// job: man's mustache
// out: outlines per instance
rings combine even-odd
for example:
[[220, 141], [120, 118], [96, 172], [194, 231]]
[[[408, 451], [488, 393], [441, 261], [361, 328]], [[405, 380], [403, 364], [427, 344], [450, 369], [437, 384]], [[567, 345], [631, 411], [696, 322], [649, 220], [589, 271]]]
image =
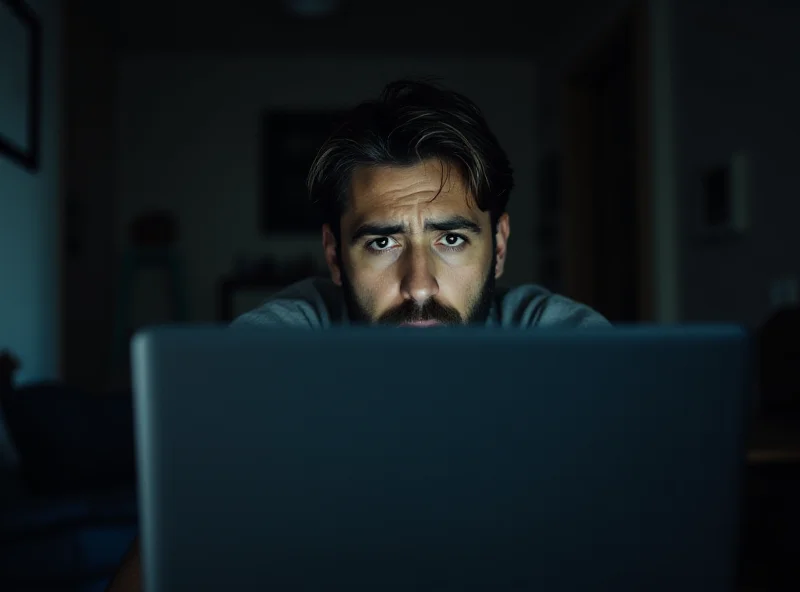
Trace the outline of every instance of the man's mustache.
[[430, 298], [420, 306], [415, 301], [409, 300], [383, 314], [378, 320], [378, 324], [386, 324], [397, 325], [414, 322], [434, 321], [444, 324], [462, 324], [463, 320], [460, 314], [456, 309], [444, 305], [432, 298]]

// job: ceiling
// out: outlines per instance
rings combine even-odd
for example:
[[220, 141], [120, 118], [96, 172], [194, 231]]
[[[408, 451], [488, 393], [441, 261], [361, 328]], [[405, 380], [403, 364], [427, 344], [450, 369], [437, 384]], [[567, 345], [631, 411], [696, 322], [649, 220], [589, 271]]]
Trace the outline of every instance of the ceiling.
[[198, 2], [194, 0], [82, 0], [95, 11], [102, 12], [110, 23], [118, 46], [125, 50], [294, 51], [352, 51], [474, 53], [512, 53], [529, 54], [557, 31], [582, 0], [568, 0], [528, 3], [523, 0], [493, 0], [469, 3], [457, 0], [408, 0], [398, 1], [340, 0], [342, 10], [334, 16], [318, 20], [293, 18], [286, 13], [283, 0], [226, 0], [220, 4]]

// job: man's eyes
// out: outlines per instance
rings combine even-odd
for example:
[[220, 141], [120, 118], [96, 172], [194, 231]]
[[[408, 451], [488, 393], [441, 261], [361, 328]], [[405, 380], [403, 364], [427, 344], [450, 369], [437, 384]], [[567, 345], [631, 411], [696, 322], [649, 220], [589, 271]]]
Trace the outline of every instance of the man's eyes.
[[373, 252], [380, 252], [388, 250], [398, 244], [396, 240], [390, 237], [381, 237], [374, 239], [370, 240], [366, 245], [367, 249]]
[[456, 249], [464, 245], [468, 242], [466, 237], [453, 233], [449, 233], [443, 236], [438, 243], [442, 244], [447, 247]]
[[[447, 250], [454, 251], [459, 251], [466, 247], [469, 243], [467, 237], [457, 233], [448, 233], [437, 239], [435, 244]], [[369, 252], [378, 254], [392, 249], [400, 245], [397, 240], [389, 236], [373, 238], [367, 242], [365, 246]]]

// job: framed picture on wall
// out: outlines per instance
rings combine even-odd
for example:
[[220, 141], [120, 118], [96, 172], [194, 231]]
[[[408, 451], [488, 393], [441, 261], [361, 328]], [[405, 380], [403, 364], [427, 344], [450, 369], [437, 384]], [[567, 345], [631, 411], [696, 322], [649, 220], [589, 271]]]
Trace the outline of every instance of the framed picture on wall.
[[40, 150], [41, 63], [41, 25], [37, 16], [23, 0], [0, 0], [0, 79], [0, 157], [4, 156], [33, 172], [39, 168]]
[[749, 218], [751, 174], [750, 155], [742, 150], [732, 154], [727, 160], [707, 168], [703, 172], [700, 199], [696, 200], [698, 206], [697, 213], [698, 239], [704, 242], [715, 242], [742, 238], [749, 230], [750, 222]]
[[315, 233], [319, 231], [321, 221], [316, 206], [310, 202], [306, 187], [306, 178], [310, 167], [321, 146], [334, 130], [343, 115], [342, 111], [282, 111], [267, 111], [263, 117], [262, 127], [261, 184], [261, 201], [260, 223], [262, 232], [269, 234], [282, 234]]

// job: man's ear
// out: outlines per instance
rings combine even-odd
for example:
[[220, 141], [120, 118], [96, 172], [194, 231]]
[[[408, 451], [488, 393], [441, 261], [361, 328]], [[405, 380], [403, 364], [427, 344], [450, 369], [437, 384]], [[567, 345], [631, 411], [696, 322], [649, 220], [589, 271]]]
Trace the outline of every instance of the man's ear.
[[337, 240], [329, 224], [323, 224], [322, 229], [322, 243], [325, 259], [331, 275], [331, 280], [338, 286], [342, 286], [341, 275], [341, 270], [340, 263], [337, 251]]
[[500, 278], [504, 271], [504, 267], [507, 255], [507, 251], [508, 239], [510, 235], [510, 222], [508, 213], [503, 213], [498, 220], [495, 241], [496, 245], [495, 250], [496, 259], [495, 278]]

